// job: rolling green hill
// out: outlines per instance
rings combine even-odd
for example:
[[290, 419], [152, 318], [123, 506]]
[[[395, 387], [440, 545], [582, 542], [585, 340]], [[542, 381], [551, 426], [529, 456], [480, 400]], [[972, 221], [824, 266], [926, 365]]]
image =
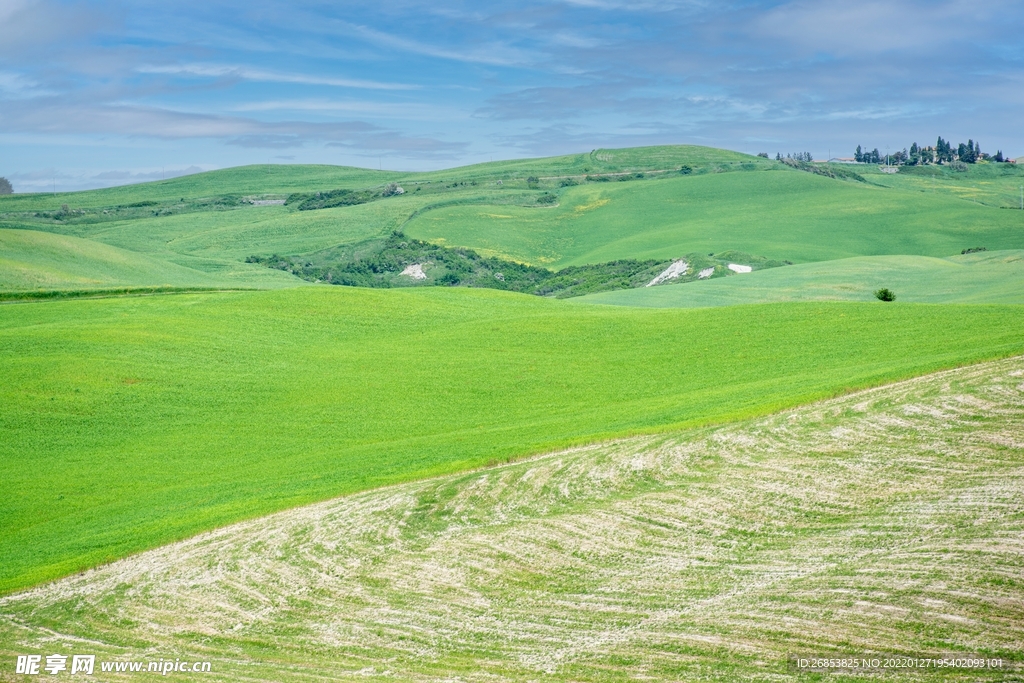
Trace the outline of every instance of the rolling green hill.
[[97, 288], [113, 285], [213, 285], [218, 283], [202, 273], [161, 261], [136, 252], [131, 252], [91, 240], [30, 230], [0, 230], [0, 290], [83, 288]]
[[95, 241], [34, 230], [14, 230], [0, 228], [0, 292], [39, 291], [79, 291], [117, 287], [177, 287], [182, 288], [255, 287], [267, 289], [296, 286], [302, 283], [286, 273], [258, 267], [248, 263], [213, 262], [202, 259], [176, 259], [194, 266], [179, 265], [172, 259], [162, 259]]
[[737, 250], [770, 258], [796, 262], [819, 261], [867, 255], [900, 254], [947, 256], [977, 244], [993, 249], [1024, 248], [1024, 212], [1005, 211], [942, 195], [920, 193], [837, 180], [798, 171], [711, 174], [624, 183], [594, 183], [562, 190], [557, 208], [455, 206], [422, 213], [405, 225], [405, 232], [415, 238], [474, 248], [483, 253], [554, 267], [629, 258], [673, 258], [686, 253]]
[[698, 307], [794, 301], [874, 301], [873, 293], [882, 286], [894, 290], [899, 301], [919, 303], [987, 303], [1024, 304], [1024, 250], [1011, 250], [960, 255], [943, 259], [918, 256], [890, 256], [862, 257], [790, 266], [700, 282], [593, 294], [580, 300], [585, 302], [631, 306], [670, 307]]
[[983, 162], [968, 166], [966, 171], [955, 170], [945, 165], [932, 165], [917, 167], [902, 167], [898, 173], [886, 174], [879, 172], [877, 167], [852, 167], [875, 183], [888, 187], [892, 187], [930, 194], [944, 194], [968, 201], [992, 206], [1016, 209], [1020, 209], [1020, 188], [1024, 183], [1024, 168], [1020, 165]]
[[530, 176], [599, 174], [659, 170], [676, 171], [683, 164], [698, 166], [740, 164], [771, 165], [765, 160], [732, 151], [704, 147], [680, 145], [612, 150], [596, 150], [591, 153], [542, 158], [491, 162], [433, 172], [415, 173], [323, 165], [253, 165], [199, 173], [167, 180], [71, 193], [43, 193], [0, 196], [0, 214], [10, 211], [57, 211], [64, 203], [76, 208], [95, 208], [146, 202], [171, 202], [184, 198], [196, 198], [223, 195], [286, 195], [291, 193], [377, 186], [389, 182], [451, 183], [456, 181], [525, 179]]
[[222, 195], [284, 195], [297, 191], [338, 187], [360, 187], [385, 183], [402, 174], [339, 166], [319, 165], [252, 165], [189, 175], [166, 180], [94, 190], [66, 193], [13, 194], [0, 198], [0, 213], [11, 211], [57, 211], [65, 203], [77, 209], [106, 207], [147, 202], [169, 202], [185, 198], [195, 198]]
[[349, 207], [299, 212], [280, 206], [247, 207], [232, 210], [177, 214], [143, 219], [65, 225], [47, 228], [173, 260], [182, 257], [241, 262], [252, 253], [303, 253], [343, 243], [359, 241], [382, 234], [400, 225], [406, 216], [422, 204], [415, 197], [401, 198]]
[[622, 434], [734, 419], [934, 369], [1024, 351], [1024, 306], [918, 306], [907, 304], [791, 304], [694, 310], [657, 310], [591, 306], [487, 290], [448, 289], [382, 290], [320, 286], [280, 290], [0, 305], [0, 458], [4, 463], [4, 495], [0, 501], [0, 591], [11, 591], [220, 525], [315, 500]]
[[[632, 258], [665, 260], [689, 253], [745, 252], [762, 258], [805, 262], [873, 255], [949, 256], [971, 245], [1005, 250], [1024, 248], [1024, 213], [994, 208], [995, 199], [976, 200], [991, 188], [1001, 197], [1018, 178], [1012, 165], [979, 165], [962, 174], [945, 169], [915, 169], [891, 177], [859, 166], [868, 182], [827, 178], [761, 158], [701, 147], [677, 146], [596, 151], [586, 154], [488, 163], [428, 173], [397, 173], [324, 166], [258, 166], [210, 172], [154, 183], [63, 195], [15, 195], [0, 197], [0, 227], [36, 230], [94, 240], [247, 287], [279, 286], [286, 281], [241, 264], [248, 256], [298, 256], [378, 238], [403, 229], [411, 236], [551, 268]], [[252, 205], [253, 200], [283, 201], [294, 192], [311, 193], [341, 189], [378, 190], [386, 180], [401, 183], [406, 194], [359, 205], [311, 211], [289, 206]]]

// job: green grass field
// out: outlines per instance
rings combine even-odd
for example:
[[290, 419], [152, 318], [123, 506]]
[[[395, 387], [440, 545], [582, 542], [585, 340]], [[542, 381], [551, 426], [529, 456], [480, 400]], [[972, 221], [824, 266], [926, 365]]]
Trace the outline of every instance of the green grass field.
[[267, 292], [237, 292], [0, 305], [1, 455], [7, 494], [1, 504], [3, 561], [0, 589], [10, 591], [233, 521], [328, 497], [619, 434], [733, 419], [943, 367], [1024, 351], [1024, 308], [863, 304], [797, 304], [694, 311], [592, 307], [486, 290], [425, 289], [381, 291], [322, 286]]
[[875, 301], [874, 292], [883, 287], [896, 291], [898, 301], [917, 303], [983, 303], [1024, 304], [1024, 250], [1010, 250], [959, 255], [943, 259], [920, 256], [888, 256], [862, 257], [796, 265], [722, 278], [674, 285], [599, 293], [580, 298], [580, 302], [633, 306], [662, 307], [698, 307], [803, 301]]
[[[293, 682], [350, 679], [381, 681], [797, 681], [1019, 682], [1024, 649], [1024, 590], [1020, 562], [1024, 532], [1024, 358], [1015, 358], [932, 375], [755, 420], [592, 446], [502, 466], [362, 493], [222, 529], [0, 600], [0, 653], [12, 672], [15, 654], [95, 653], [97, 680], [168, 681], [158, 673], [100, 673], [103, 664], [171, 660], [211, 662], [211, 672], [192, 676], [207, 681]], [[796, 670], [790, 662], [792, 656], [879, 659], [976, 655], [1004, 661], [1005, 669], [894, 668], [823, 673]]]

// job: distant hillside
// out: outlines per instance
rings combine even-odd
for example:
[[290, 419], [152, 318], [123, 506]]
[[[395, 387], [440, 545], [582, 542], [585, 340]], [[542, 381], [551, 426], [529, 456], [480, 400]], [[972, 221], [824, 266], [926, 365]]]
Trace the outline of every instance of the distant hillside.
[[[997, 208], [1015, 203], [1019, 170], [1010, 164], [978, 164], [963, 174], [944, 168], [928, 169], [928, 175], [887, 175], [858, 166], [859, 177], [831, 177], [828, 166], [789, 164], [706, 147], [665, 146], [496, 162], [426, 173], [400, 173], [327, 166], [251, 166], [193, 175], [160, 182], [63, 195], [15, 195], [0, 197], [0, 228], [30, 230], [86, 239], [198, 272], [190, 275], [171, 268], [163, 279], [220, 280], [233, 286], [270, 287], [301, 284], [295, 279], [244, 262], [250, 255], [265, 258], [275, 255], [303, 264], [315, 255], [385, 238], [397, 229], [416, 239], [553, 270], [628, 260], [664, 262], [681, 256], [741, 252], [780, 262], [815, 262], [859, 256], [896, 255], [948, 256], [979, 243], [994, 249], [1024, 249], [1024, 213]], [[63, 279], [53, 272], [78, 273], [73, 262], [65, 269], [51, 253], [45, 269], [34, 275], [20, 265], [18, 278], [57, 288], [77, 286], [78, 275]], [[111, 278], [141, 285], [154, 279], [140, 271]], [[12, 275], [2, 287], [20, 287]]]
[[558, 204], [549, 208], [469, 202], [420, 211], [404, 228], [409, 236], [472, 248], [483, 253], [555, 268], [624, 258], [655, 259], [690, 252], [717, 252], [734, 249], [774, 259], [804, 262], [880, 254], [912, 254], [942, 257], [957, 253], [964, 247], [983, 243], [991, 249], [1024, 248], [1024, 212], [1006, 211], [949, 196], [833, 179], [792, 169], [778, 169], [639, 179], [632, 182], [589, 183], [558, 189]]
[[960, 255], [943, 259], [918, 256], [885, 256], [861, 257], [798, 265], [780, 269], [752, 273], [732, 278], [632, 291], [608, 292], [584, 297], [581, 301], [614, 305], [656, 307], [698, 307], [797, 301], [875, 301], [874, 292], [882, 286], [891, 289], [897, 294], [897, 302], [930, 303], [981, 303], [1024, 304], [1024, 249]]
[[92, 208], [147, 201], [163, 202], [220, 195], [285, 195], [295, 192], [312, 192], [340, 188], [357, 189], [382, 185], [390, 181], [445, 183], [473, 180], [525, 179], [533, 175], [572, 174], [577, 175], [658, 170], [677, 170], [682, 164], [703, 165], [714, 163], [765, 163], [762, 159], [731, 151], [705, 147], [681, 145], [594, 151], [590, 153], [541, 158], [490, 162], [425, 173], [374, 170], [340, 166], [287, 164], [244, 166], [193, 174], [166, 180], [70, 193], [45, 193], [8, 195], [0, 197], [0, 214], [6, 211], [57, 211], [64, 203], [76, 208]]

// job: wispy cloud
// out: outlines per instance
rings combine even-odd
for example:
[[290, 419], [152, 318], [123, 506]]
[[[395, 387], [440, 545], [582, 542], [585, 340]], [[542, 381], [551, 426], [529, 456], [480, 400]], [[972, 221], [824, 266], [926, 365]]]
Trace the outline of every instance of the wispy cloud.
[[408, 121], [450, 121], [468, 118], [470, 114], [457, 107], [438, 104], [425, 104], [414, 102], [402, 102], [359, 100], [338, 100], [318, 98], [256, 101], [240, 103], [231, 107], [232, 112], [310, 112], [320, 114], [338, 114], [368, 116], [385, 119], [400, 119]]
[[174, 65], [143, 65], [136, 68], [136, 72], [150, 74], [165, 74], [217, 78], [231, 78], [265, 82], [288, 83], [377, 90], [418, 90], [421, 86], [409, 84], [393, 83], [295, 73], [280, 72], [238, 65], [207, 64], [193, 63]]
[[466, 143], [445, 141], [430, 137], [410, 136], [361, 121], [329, 122], [287, 121], [263, 121], [242, 117], [231, 117], [138, 106], [109, 106], [69, 105], [53, 99], [46, 108], [36, 102], [9, 107], [2, 121], [7, 133], [47, 133], [58, 135], [73, 133], [106, 134], [115, 129], [122, 135], [167, 139], [204, 138], [222, 139], [226, 145], [262, 149], [284, 149], [301, 147], [316, 142], [360, 150], [396, 150], [437, 152], [464, 149]]
[[445, 46], [395, 35], [363, 25], [352, 25], [352, 32], [362, 38], [381, 46], [409, 53], [449, 60], [498, 66], [511, 66], [529, 64], [538, 58], [526, 50], [512, 46], [502, 41], [480, 44], [471, 39], [466, 41], [470, 44], [458, 50]]

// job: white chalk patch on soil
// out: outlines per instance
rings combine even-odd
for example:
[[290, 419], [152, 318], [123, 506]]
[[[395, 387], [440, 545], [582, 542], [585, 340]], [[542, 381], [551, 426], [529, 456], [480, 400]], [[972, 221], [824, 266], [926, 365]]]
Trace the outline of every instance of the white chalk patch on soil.
[[737, 273], [747, 273], [752, 272], [752, 267], [750, 266], [729, 263], [728, 266], [729, 269]]
[[427, 277], [422, 268], [422, 264], [410, 264], [399, 274], [402, 275], [408, 276], [415, 280], [423, 280]]
[[284, 205], [287, 201], [282, 199], [280, 200], [253, 200], [249, 203], [254, 206], [271, 206]]
[[685, 274], [688, 268], [687, 262], [683, 260], [677, 260], [645, 286], [648, 287], [654, 286], [662, 283], [668, 280], [675, 279]]
[[710, 267], [701, 270], [698, 275], [698, 279], [705, 279], [709, 278], [713, 275], [714, 271], [714, 267]]

